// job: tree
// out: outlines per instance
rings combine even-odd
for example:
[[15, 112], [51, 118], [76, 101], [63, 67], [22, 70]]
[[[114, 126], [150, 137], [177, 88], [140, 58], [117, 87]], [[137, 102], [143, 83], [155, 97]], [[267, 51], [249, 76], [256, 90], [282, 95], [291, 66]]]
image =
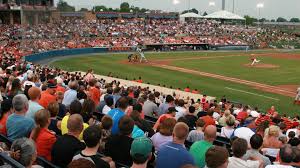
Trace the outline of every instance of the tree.
[[271, 22], [276, 22], [276, 20], [275, 19], [271, 19]]
[[130, 10], [130, 6], [128, 2], [123, 2], [122, 4], [121, 2], [120, 8], [120, 12], [129, 12]]
[[204, 16], [208, 15], [206, 11], [203, 13], [203, 17]]
[[250, 15], [245, 15], [244, 17], [246, 20], [245, 19], [246, 25], [253, 25], [255, 21], [256, 23], [257, 19], [249, 16]]
[[[102, 5], [100, 6], [95, 6], [94, 9], [95, 12], [105, 11], [109, 11], [110, 10], [106, 8], [108, 7]], [[111, 11], [112, 11], [112, 10], [111, 9]]]
[[78, 11], [83, 12], [85, 12], [90, 11], [86, 8], [82, 8]]
[[276, 21], [277, 22], [286, 22], [288, 21], [284, 18], [280, 17], [278, 17]]
[[290, 22], [300, 22], [300, 19], [298, 18], [292, 18], [291, 17]]
[[266, 22], [268, 20], [266, 18], [262, 18], [257, 21], [261, 22]]
[[65, 12], [74, 12], [75, 11], [75, 7], [71, 6], [66, 2], [62, 0], [59, 0], [58, 4], [57, 2], [57, 7], [58, 11]]

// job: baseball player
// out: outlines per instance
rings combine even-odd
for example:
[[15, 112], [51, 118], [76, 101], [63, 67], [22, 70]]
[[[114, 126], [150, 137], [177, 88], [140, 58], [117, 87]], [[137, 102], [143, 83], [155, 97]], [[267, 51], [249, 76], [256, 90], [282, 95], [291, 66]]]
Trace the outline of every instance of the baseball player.
[[254, 55], [250, 55], [252, 56], [251, 61], [252, 61], [251, 66], [254, 66], [255, 64], [260, 62], [260, 60], [258, 60]]
[[140, 62], [141, 64], [143, 60], [146, 62], [148, 62], [145, 56], [143, 50], [142, 52], [142, 48], [137, 47], [137, 50], [136, 50], [139, 54], [141, 58], [140, 57]]

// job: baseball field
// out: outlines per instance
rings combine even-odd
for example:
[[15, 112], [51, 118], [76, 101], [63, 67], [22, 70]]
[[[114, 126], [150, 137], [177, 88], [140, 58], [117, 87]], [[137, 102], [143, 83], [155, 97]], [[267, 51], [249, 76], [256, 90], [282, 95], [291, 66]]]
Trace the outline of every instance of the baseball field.
[[[188, 86], [192, 89], [198, 89], [201, 94], [205, 94], [219, 98], [225, 95], [229, 99], [233, 101], [251, 105], [253, 107], [258, 107], [262, 111], [266, 111], [270, 106], [274, 105], [281, 114], [296, 115], [300, 113], [300, 106], [293, 105], [293, 101], [296, 93], [296, 89], [300, 86], [300, 51], [295, 51], [289, 52], [276, 51], [245, 52], [179, 52], [145, 53], [149, 63], [129, 63], [127, 60], [128, 53], [124, 54], [116, 54], [110, 53], [106, 54], [88, 55], [57, 60], [50, 65], [70, 71], [86, 71], [92, 68], [96, 74], [106, 75], [110, 73], [115, 77], [131, 80], [136, 79], [141, 76], [144, 82], [150, 84], [183, 89]], [[260, 62], [254, 66], [250, 66], [251, 61], [251, 57], [256, 57]]]

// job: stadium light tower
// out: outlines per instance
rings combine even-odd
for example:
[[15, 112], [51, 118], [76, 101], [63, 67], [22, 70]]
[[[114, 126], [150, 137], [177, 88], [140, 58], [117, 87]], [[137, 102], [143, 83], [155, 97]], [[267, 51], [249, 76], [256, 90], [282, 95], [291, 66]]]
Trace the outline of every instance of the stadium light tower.
[[[211, 7], [215, 7], [216, 5], [217, 4], [213, 1], [209, 2], [208, 6]], [[209, 12], [210, 12], [210, 11], [209, 10]]]
[[222, 0], [222, 10], [225, 10], [225, 4], [226, 4], [225, 0]]
[[261, 16], [261, 9], [264, 8], [264, 3], [258, 3], [256, 7], [257, 7], [259, 15], [259, 20]]

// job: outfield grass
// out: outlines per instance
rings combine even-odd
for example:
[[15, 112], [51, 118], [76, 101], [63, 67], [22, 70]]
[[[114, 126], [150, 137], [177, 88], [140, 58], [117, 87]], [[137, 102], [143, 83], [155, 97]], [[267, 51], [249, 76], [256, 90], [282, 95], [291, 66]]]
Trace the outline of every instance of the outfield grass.
[[[260, 109], [264, 110], [268, 109], [271, 105], [275, 105], [281, 113], [290, 114], [298, 114], [300, 111], [300, 107], [292, 105], [293, 98], [265, 92], [243, 85], [211, 78], [204, 77], [156, 67], [146, 66], [121, 64], [120, 61], [127, 59], [127, 54], [106, 54], [104, 55], [75, 57], [57, 61], [51, 64], [51, 65], [70, 71], [86, 71], [91, 68], [95, 71], [96, 74], [106, 75], [110, 72], [112, 72], [114, 76], [125, 79], [126, 78], [131, 79], [141, 76], [146, 84], [148, 82], [155, 85], [159, 84], [168, 87], [172, 86], [174, 88], [184, 88], [189, 85], [191, 89], [196, 88], [201, 91], [202, 94], [205, 94], [219, 98], [224, 95], [231, 100], [260, 107]], [[223, 60], [221, 66], [218, 62], [223, 59], [217, 58], [219, 59], [212, 59], [176, 61], [173, 64], [186, 67], [191, 66], [190, 68], [201, 70], [203, 66], [211, 66], [208, 71], [212, 72], [223, 71], [218, 73], [234, 77], [238, 77], [239, 74], [241, 78], [250, 79], [256, 79], [253, 81], [258, 81], [264, 83], [269, 83], [269, 80], [277, 84], [281, 84], [290, 77], [298, 78], [297, 74], [292, 74], [288, 77], [284, 74], [275, 73], [274, 70], [267, 70], [262, 73], [270, 73], [270, 78], [262, 77], [256, 70], [254, 74], [248, 75], [249, 69], [239, 67], [239, 70], [232, 61], [224, 62]], [[227, 55], [238, 54], [236, 53], [215, 53], [211, 52], [205, 53], [200, 53], [187, 52], [183, 53], [147, 53], [146, 55], [148, 59], [159, 59], [184, 58], [210, 56]], [[237, 89], [265, 96], [280, 100], [269, 99], [264, 97], [256, 96], [227, 89], [225, 87]], [[235, 59], [239, 62], [250, 58], [236, 57], [225, 58], [228, 59]], [[274, 74], [283, 75], [286, 77], [276, 80], [276, 77], [273, 77]], [[288, 67], [283, 71], [288, 72], [294, 72], [293, 68], [289, 69]], [[225, 70], [216, 68], [224, 66], [225, 63], [227, 63]], [[210, 65], [206, 62], [214, 61]], [[241, 76], [239, 72], [244, 73]], [[294, 79], [290, 81], [297, 81]], [[264, 59], [263, 61], [268, 61]]]
[[192, 60], [176, 61], [172, 62], [172, 66], [173, 65], [190, 69], [228, 76], [263, 83], [273, 85], [279, 85], [300, 84], [300, 74], [300, 70], [299, 66], [300, 64], [300, 60], [292, 60], [276, 58], [266, 57], [260, 57], [257, 59], [261, 60], [261, 63], [277, 65], [281, 67], [268, 69], [261, 68], [243, 67], [244, 64], [250, 63], [249, 57], [245, 56], [241, 56], [239, 57], [234, 57], [211, 59]]

